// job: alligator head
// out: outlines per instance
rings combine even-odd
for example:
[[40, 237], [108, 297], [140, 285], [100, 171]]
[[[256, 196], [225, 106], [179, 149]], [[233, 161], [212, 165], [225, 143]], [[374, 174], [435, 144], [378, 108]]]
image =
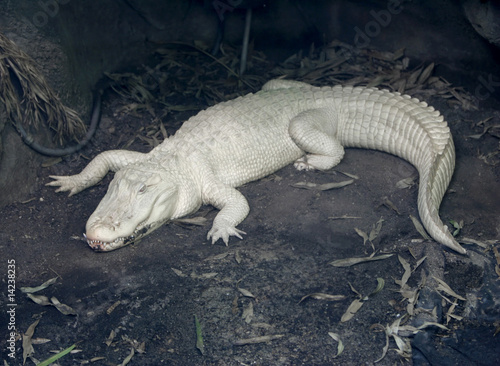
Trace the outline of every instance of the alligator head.
[[178, 201], [178, 187], [170, 173], [159, 166], [146, 163], [142, 163], [129, 166], [118, 171], [110, 184], [106, 194], [90, 217], [86, 225], [86, 232], [85, 236], [89, 245], [96, 251], [109, 251], [117, 249], [138, 240], [171, 219], [175, 211]]

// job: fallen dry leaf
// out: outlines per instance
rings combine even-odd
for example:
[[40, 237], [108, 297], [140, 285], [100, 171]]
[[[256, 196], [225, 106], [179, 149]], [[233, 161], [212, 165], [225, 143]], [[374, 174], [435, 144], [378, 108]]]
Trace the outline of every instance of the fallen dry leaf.
[[131, 350], [129, 354], [123, 361], [119, 366], [125, 366], [130, 362], [133, 357], [135, 353], [134, 348], [131, 348]]
[[44, 289], [56, 283], [58, 277], [55, 277], [48, 280], [41, 285], [36, 287], [20, 287], [20, 290], [25, 293], [34, 293]]
[[244, 308], [242, 314], [242, 319], [248, 324], [252, 321], [254, 316], [254, 311], [253, 304], [252, 302], [248, 302], [250, 303], [245, 307]]
[[395, 254], [384, 254], [382, 255], [370, 257], [361, 257], [355, 258], [357, 257], [343, 259], [335, 260], [329, 263], [329, 264], [334, 266], [337, 267], [347, 267], [361, 263], [370, 262], [372, 261], [383, 260], [391, 257]]
[[342, 341], [340, 337], [337, 333], [329, 332], [328, 331], [328, 335], [333, 339], [338, 342], [337, 351], [336, 355], [333, 356], [333, 358], [335, 358], [339, 356], [343, 351], [344, 350], [344, 346]]
[[279, 334], [277, 335], [272, 335], [262, 336], [244, 339], [241, 339], [234, 342], [233, 345], [237, 346], [241, 346], [245, 345], [252, 344], [264, 343], [282, 338], [284, 335]]
[[243, 296], [251, 298], [255, 298], [255, 296], [249, 291], [243, 288], [238, 288], [239, 291]]
[[121, 304], [121, 301], [119, 300], [117, 301], [109, 307], [106, 311], [107, 315], [110, 315], [117, 307], [118, 306]]
[[341, 322], [346, 322], [350, 320], [360, 309], [363, 305], [364, 303], [365, 302], [360, 299], [355, 299], [349, 306], [341, 318]]
[[442, 280], [438, 278], [433, 276], [433, 277], [438, 283], [437, 290], [440, 291], [447, 293], [447, 294], [456, 298], [463, 301], [465, 301], [467, 300], [463, 297], [459, 295], [454, 291], [451, 288], [451, 287]]
[[312, 293], [307, 295], [303, 296], [299, 302], [299, 304], [305, 300], [309, 298], [312, 298], [317, 300], [336, 301], [340, 301], [345, 299], [347, 297], [344, 295], [334, 295], [323, 293]]
[[32, 337], [34, 334], [35, 329], [38, 324], [40, 320], [41, 319], [38, 319], [28, 327], [27, 331], [23, 335], [22, 339], [23, 357], [23, 364], [25, 364], [27, 358], [33, 354], [34, 353], [34, 349], [31, 341]]
[[336, 182], [321, 184], [312, 183], [308, 182], [300, 182], [290, 185], [293, 187], [303, 189], [308, 189], [319, 190], [323, 191], [340, 188], [351, 184], [354, 182], [354, 178], [350, 180], [340, 182]]
[[108, 337], [104, 342], [108, 347], [111, 345], [116, 335], [115, 331], [113, 330], [112, 329]]
[[401, 180], [396, 183], [396, 187], [400, 189], [404, 189], [411, 188], [414, 184], [415, 186], [415, 181], [417, 176], [415, 175], [416, 176], [411, 176], [407, 178], [405, 178]]
[[411, 215], [409, 215], [409, 216], [413, 223], [416, 229], [425, 240], [431, 240], [431, 239], [418, 219]]
[[51, 300], [52, 304], [56, 307], [58, 311], [65, 315], [77, 315], [76, 311], [68, 305], [60, 303], [58, 299], [54, 297], [52, 297]]

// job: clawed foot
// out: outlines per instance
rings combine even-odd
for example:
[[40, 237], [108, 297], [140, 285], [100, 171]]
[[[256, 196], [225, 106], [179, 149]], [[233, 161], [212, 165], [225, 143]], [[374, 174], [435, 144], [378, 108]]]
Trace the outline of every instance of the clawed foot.
[[86, 187], [81, 185], [80, 179], [76, 178], [76, 176], [55, 176], [51, 175], [50, 178], [54, 179], [54, 181], [47, 183], [46, 186], [53, 186], [60, 187], [55, 191], [58, 192], [69, 191], [69, 197], [81, 191]]
[[235, 236], [239, 238], [239, 239], [243, 239], [242, 235], [247, 235], [244, 231], [237, 229], [233, 226], [229, 225], [225, 227], [215, 227], [215, 224], [209, 232], [208, 231], [207, 239], [212, 241], [212, 245], [219, 239], [223, 240], [226, 246], [228, 246], [229, 236]]
[[307, 162], [307, 158], [306, 157], [302, 157], [302, 158], [297, 159], [294, 164], [294, 166], [297, 170], [301, 171], [305, 170], [306, 171], [310, 171], [315, 169], [314, 167]]

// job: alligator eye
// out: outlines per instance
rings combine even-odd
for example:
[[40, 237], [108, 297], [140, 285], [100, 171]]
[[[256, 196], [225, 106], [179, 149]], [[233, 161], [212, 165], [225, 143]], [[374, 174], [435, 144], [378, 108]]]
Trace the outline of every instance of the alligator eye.
[[141, 184], [141, 186], [139, 188], [138, 193], [144, 193], [146, 190], [147, 186], [145, 184]]

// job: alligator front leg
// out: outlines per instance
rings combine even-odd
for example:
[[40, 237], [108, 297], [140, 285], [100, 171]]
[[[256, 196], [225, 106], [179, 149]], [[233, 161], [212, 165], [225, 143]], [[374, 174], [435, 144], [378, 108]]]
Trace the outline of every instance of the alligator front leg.
[[207, 239], [211, 239], [213, 245], [218, 239], [222, 239], [227, 247], [230, 235], [243, 239], [241, 235], [246, 233], [236, 228], [237, 225], [245, 219], [249, 212], [249, 206], [245, 197], [236, 189], [218, 182], [213, 182], [207, 185], [203, 195], [203, 200], [205, 204], [210, 204], [221, 210], [215, 218], [211, 230], [208, 232]]
[[69, 191], [69, 197], [83, 190], [96, 184], [110, 171], [114, 171], [115, 172], [128, 165], [142, 160], [146, 154], [132, 151], [122, 150], [110, 150], [102, 153], [98, 155], [78, 174], [70, 176], [50, 176], [54, 181], [47, 183], [46, 186], [55, 186], [59, 187], [55, 192]]

